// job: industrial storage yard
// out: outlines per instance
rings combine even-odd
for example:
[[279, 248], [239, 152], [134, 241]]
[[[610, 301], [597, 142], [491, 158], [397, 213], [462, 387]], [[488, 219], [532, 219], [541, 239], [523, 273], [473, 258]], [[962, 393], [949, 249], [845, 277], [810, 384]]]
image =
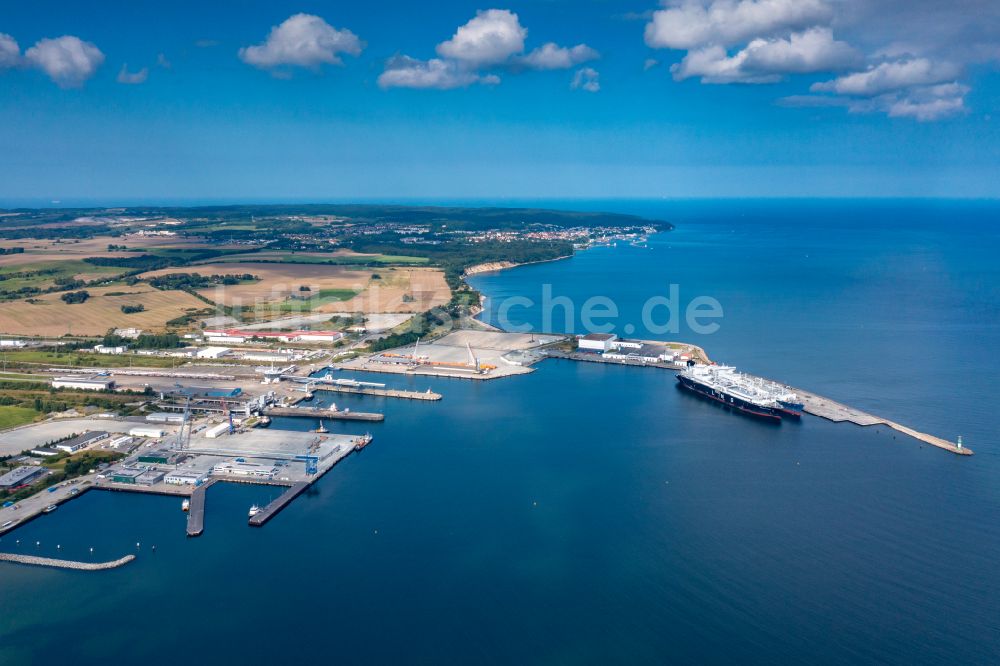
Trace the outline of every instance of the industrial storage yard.
[[566, 336], [511, 333], [477, 330], [457, 330], [429, 343], [421, 343], [383, 353], [371, 354], [343, 363], [345, 369], [438, 376], [463, 376], [476, 379], [491, 379], [527, 373], [532, 371], [529, 366], [545, 357], [537, 351], [543, 347], [563, 340]]

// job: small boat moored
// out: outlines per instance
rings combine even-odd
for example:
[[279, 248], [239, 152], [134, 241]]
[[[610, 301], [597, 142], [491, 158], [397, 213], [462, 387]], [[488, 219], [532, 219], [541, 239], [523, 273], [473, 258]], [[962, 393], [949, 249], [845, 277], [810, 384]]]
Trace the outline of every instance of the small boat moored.
[[190, 508], [190, 501], [188, 498], [184, 498], [186, 499], [183, 499], [181, 507], [183, 511], [187, 512]]
[[54, 504], [50, 504], [52, 505], [49, 505], [43, 509], [43, 513], [50, 513], [54, 511], [58, 508], [58, 505]]
[[248, 518], [252, 518], [258, 514], [263, 509], [255, 504], [250, 507], [248, 514]]

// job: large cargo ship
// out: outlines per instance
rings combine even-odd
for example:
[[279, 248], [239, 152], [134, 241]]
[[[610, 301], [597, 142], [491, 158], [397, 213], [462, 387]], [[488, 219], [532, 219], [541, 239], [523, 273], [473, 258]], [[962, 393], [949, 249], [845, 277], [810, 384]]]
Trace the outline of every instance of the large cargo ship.
[[801, 412], [797, 397], [784, 386], [739, 373], [732, 366], [699, 365], [689, 362], [688, 367], [676, 376], [681, 387], [724, 405], [741, 413], [773, 422], [780, 422], [782, 418], [801, 418]]

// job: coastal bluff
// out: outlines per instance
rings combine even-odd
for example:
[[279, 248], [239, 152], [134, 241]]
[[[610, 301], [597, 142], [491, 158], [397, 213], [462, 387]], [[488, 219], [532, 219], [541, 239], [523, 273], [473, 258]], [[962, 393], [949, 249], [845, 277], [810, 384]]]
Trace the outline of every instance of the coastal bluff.
[[515, 267], [519, 264], [508, 261], [499, 261], [495, 262], [488, 262], [474, 265], [467, 268], [464, 273], [465, 276], [469, 276], [486, 273], [496, 272]]

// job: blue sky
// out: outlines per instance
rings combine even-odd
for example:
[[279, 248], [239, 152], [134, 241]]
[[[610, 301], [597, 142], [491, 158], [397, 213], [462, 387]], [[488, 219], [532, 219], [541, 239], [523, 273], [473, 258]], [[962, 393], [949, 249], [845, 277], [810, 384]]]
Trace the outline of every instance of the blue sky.
[[8, 205], [54, 201], [324, 200], [470, 198], [572, 198], [762, 196], [996, 196], [1000, 195], [1000, 117], [995, 117], [1000, 93], [1000, 9], [995, 2], [903, 0], [670, 0], [665, 3], [600, 1], [381, 3], [295, 2], [102, 2], [99, 13], [85, 3], [36, 1], [0, 5], [0, 200]]

